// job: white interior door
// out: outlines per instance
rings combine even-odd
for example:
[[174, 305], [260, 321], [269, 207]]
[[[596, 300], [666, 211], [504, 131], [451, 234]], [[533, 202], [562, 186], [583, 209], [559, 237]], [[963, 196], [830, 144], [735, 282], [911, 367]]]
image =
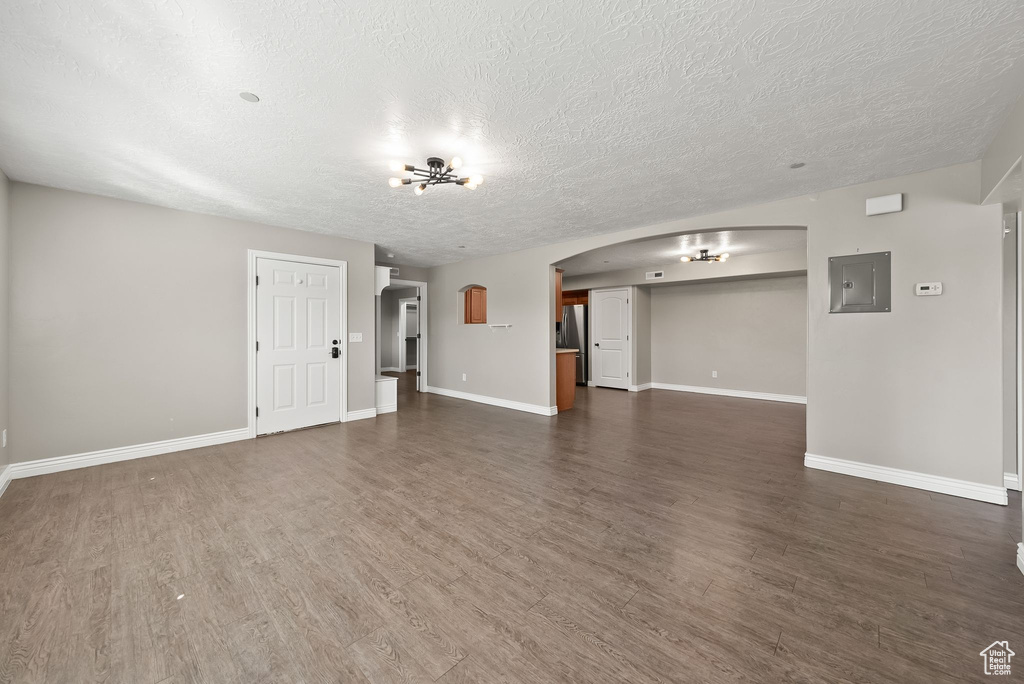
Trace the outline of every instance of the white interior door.
[[257, 398], [257, 434], [265, 434], [340, 421], [343, 361], [341, 353], [341, 276], [339, 267], [258, 258], [257, 263], [258, 282], [256, 300], [257, 360], [256, 394]]
[[593, 319], [594, 338], [591, 349], [593, 355], [594, 383], [598, 386], [625, 389], [629, 389], [630, 347], [629, 334], [630, 328], [629, 301], [629, 288], [595, 291], [591, 295], [591, 315]]

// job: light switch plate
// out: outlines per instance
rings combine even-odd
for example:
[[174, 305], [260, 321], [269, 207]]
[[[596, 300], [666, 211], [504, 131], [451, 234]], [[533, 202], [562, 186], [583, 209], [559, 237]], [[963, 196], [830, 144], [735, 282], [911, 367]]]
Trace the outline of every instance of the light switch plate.
[[356, 333], [352, 332], [354, 333], [349, 333], [349, 342], [355, 343], [363, 341], [363, 333]]

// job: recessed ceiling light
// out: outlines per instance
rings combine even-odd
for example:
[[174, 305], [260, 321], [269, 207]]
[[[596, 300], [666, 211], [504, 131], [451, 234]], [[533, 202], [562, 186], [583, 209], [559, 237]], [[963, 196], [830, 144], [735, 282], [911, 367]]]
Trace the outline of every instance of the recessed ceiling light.
[[790, 164], [789, 168], [792, 169], [798, 169], [803, 167], [807, 164], [803, 162], [798, 162]]
[[254, 103], [259, 102], [260, 98], [256, 95], [250, 92], [242, 92], [238, 95], [245, 101]]

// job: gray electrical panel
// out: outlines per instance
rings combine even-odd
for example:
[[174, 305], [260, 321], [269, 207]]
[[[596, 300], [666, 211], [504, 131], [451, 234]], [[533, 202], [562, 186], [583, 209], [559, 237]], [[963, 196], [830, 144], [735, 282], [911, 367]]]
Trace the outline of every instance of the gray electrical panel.
[[829, 258], [830, 313], [890, 312], [891, 308], [891, 252], [859, 254]]

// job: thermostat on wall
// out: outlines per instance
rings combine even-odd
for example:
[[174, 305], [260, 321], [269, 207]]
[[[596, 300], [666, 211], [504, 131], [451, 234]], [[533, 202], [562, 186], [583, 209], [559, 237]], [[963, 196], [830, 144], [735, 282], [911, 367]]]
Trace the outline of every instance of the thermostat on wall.
[[917, 283], [915, 286], [915, 294], [918, 296], [936, 296], [942, 294], [942, 282], [929, 282], [927, 283]]

